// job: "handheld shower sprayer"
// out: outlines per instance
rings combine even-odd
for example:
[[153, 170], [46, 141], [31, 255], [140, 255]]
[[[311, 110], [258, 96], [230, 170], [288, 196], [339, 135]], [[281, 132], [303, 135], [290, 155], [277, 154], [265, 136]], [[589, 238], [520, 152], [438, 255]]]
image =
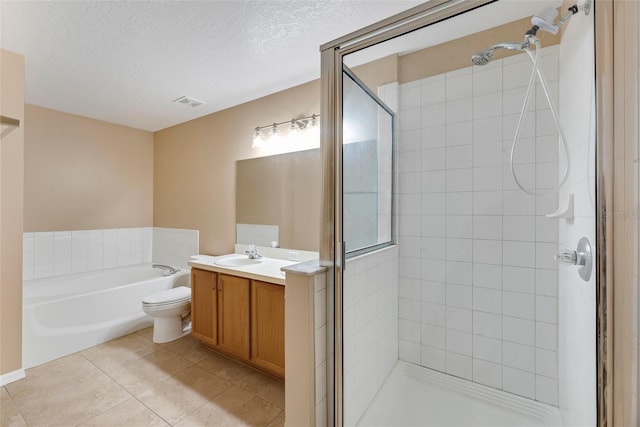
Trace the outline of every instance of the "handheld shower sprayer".
[[[556, 22], [554, 22], [559, 13], [555, 8], [548, 8], [538, 13], [531, 18], [532, 28], [525, 32], [523, 43], [511, 42], [499, 43], [475, 54], [470, 58], [474, 65], [486, 65], [491, 61], [496, 49], [518, 50], [526, 53], [533, 63], [532, 71], [529, 79], [529, 83], [526, 91], [523, 106], [518, 121], [511, 149], [510, 162], [511, 174], [517, 186], [524, 192], [533, 196], [538, 196], [557, 191], [567, 181], [570, 166], [569, 157], [569, 152], [565, 136], [559, 122], [558, 115], [551, 96], [545, 79], [538, 65], [539, 61], [539, 53], [541, 48], [540, 41], [535, 35], [539, 29], [556, 35], [561, 26], [572, 16], [581, 11], [588, 15], [590, 11], [592, 0], [579, 0], [578, 3], [568, 8], [567, 12]], [[535, 80], [537, 75], [549, 105], [559, 136], [560, 143], [563, 149], [566, 160], [566, 167], [563, 175], [558, 184], [550, 190], [532, 191], [525, 188], [516, 175], [514, 158], [520, 137], [520, 131]], [[535, 45], [535, 50], [531, 48]]]
[[505, 42], [496, 44], [484, 50], [472, 55], [471, 59], [474, 65], [485, 65], [489, 63], [493, 57], [495, 49], [519, 50], [523, 50], [526, 46], [521, 43], [515, 42]]

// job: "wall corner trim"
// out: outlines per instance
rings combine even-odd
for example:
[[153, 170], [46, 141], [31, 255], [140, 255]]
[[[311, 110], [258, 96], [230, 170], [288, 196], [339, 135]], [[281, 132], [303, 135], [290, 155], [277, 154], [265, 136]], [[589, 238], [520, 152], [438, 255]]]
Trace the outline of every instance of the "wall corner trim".
[[25, 369], [20, 369], [4, 374], [0, 375], [0, 386], [4, 386], [10, 383], [17, 381], [26, 377]]

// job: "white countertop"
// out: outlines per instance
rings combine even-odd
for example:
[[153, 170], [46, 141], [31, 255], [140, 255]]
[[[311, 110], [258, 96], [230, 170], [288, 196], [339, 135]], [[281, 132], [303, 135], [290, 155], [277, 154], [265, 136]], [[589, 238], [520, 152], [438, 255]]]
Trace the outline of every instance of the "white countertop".
[[222, 266], [215, 264], [215, 259], [224, 257], [229, 255], [218, 256], [220, 257], [205, 255], [197, 255], [191, 257], [189, 264], [191, 267], [211, 271], [272, 283], [281, 285], [285, 285], [285, 273], [280, 269], [300, 262], [298, 261], [293, 261], [270, 258], [264, 258], [262, 263], [243, 266]]

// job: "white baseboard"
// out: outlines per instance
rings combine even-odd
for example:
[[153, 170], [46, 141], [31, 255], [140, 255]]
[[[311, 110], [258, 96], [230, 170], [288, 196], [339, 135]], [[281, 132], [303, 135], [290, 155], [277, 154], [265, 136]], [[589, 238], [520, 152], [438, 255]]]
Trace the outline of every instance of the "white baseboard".
[[19, 369], [5, 374], [0, 375], [0, 386], [4, 386], [5, 385], [21, 379], [25, 378], [25, 370], [23, 369]]

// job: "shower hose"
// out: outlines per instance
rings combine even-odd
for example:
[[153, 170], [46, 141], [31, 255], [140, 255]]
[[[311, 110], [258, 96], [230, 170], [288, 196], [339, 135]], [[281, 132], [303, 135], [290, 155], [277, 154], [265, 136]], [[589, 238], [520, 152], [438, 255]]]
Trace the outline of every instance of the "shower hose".
[[[543, 74], [538, 65], [539, 61], [540, 43], [536, 37], [531, 37], [530, 41], [533, 41], [535, 48], [535, 56], [528, 47], [523, 49], [528, 55], [533, 62], [533, 66], [525, 96], [522, 110], [519, 117], [511, 149], [510, 158], [510, 164], [511, 174], [517, 186], [526, 193], [532, 196], [542, 196], [555, 192], [564, 185], [569, 175], [570, 166], [569, 157], [569, 152], [565, 136], [560, 125], [556, 108], [555, 107]], [[517, 176], [515, 172], [515, 155], [519, 139], [522, 124], [528, 105], [530, 96], [535, 80], [536, 73], [541, 84], [556, 126], [559, 134], [566, 161], [566, 167], [562, 178], [557, 185], [552, 188], [541, 191], [534, 191], [526, 189]]]

